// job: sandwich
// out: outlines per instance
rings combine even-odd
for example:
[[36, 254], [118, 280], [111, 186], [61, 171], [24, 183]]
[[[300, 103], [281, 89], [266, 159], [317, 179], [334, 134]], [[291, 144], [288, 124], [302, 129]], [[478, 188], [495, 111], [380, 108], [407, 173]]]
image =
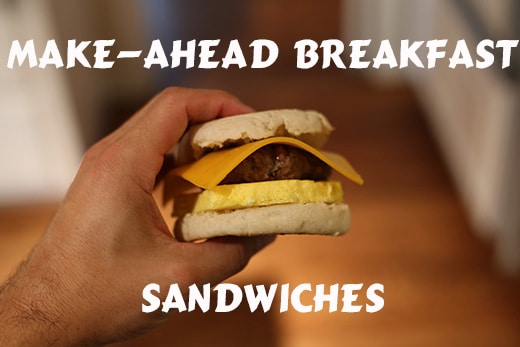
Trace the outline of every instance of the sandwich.
[[173, 197], [174, 233], [176, 238], [183, 241], [193, 241], [229, 235], [246, 236], [273, 234], [313, 234], [338, 236], [346, 233], [350, 226], [350, 208], [344, 201], [342, 185], [338, 180], [329, 180], [332, 170], [358, 184], [362, 184], [363, 180], [345, 158], [338, 154], [322, 150], [333, 128], [325, 116], [318, 112], [309, 110], [283, 109], [257, 112], [218, 119], [194, 126], [188, 130], [174, 150], [177, 162], [182, 164], [172, 170], [171, 174], [190, 183], [192, 189], [175, 192]]

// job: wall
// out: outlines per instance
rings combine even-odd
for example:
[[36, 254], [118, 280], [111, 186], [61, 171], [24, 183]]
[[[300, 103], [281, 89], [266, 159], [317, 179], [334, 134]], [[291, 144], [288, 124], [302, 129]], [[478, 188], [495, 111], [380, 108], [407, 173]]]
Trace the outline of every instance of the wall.
[[[518, 76], [518, 54], [512, 62], [512, 68], [508, 70], [493, 68], [481, 70], [460, 68], [451, 70], [444, 63], [431, 70], [415, 68], [400, 69], [389, 69], [382, 71], [365, 71], [367, 78], [380, 85], [390, 85], [398, 83], [409, 83], [414, 89], [425, 109], [432, 129], [466, 208], [469, 219], [479, 236], [494, 241], [498, 262], [503, 269], [509, 272], [520, 271], [520, 224], [518, 215], [520, 190], [520, 185], [515, 177], [519, 177], [520, 146], [518, 142], [520, 106], [518, 102], [520, 87]], [[415, 40], [448, 39], [451, 43], [463, 38], [470, 46], [485, 38], [498, 39], [518, 39], [519, 6], [513, 0], [492, 1], [422, 0], [418, 1], [402, 0], [394, 1], [344, 0], [345, 38], [370, 39], [377, 41], [388, 39], [395, 43], [403, 39]]]
[[[33, 38], [39, 44], [55, 36], [55, 29], [45, 2], [24, 0], [7, 2], [0, 2], [0, 59], [3, 63], [0, 69], [0, 173], [0, 206], [51, 200], [60, 198], [69, 186], [80, 160], [83, 149], [79, 128], [75, 118], [75, 110], [70, 98], [70, 91], [61, 71], [56, 69], [22, 68], [7, 69], [6, 64], [12, 40], [18, 39], [22, 42]], [[38, 44], [37, 48], [41, 53], [42, 46]]]

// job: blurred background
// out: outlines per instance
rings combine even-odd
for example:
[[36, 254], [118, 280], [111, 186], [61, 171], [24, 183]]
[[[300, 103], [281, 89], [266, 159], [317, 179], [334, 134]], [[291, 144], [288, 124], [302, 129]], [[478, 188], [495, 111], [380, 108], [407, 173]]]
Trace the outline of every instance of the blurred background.
[[[520, 54], [514, 49], [511, 68], [503, 70], [496, 66], [483, 70], [458, 68], [453, 70], [440, 62], [435, 69], [370, 69], [359, 71], [315, 68], [297, 71], [293, 45], [299, 39], [355, 39], [390, 40], [398, 46], [400, 40], [465, 39], [471, 48], [482, 39], [520, 39], [520, 4], [512, 0], [485, 1], [481, 0], [330, 0], [318, 3], [310, 0], [192, 1], [143, 0], [79, 1], [1, 0], [0, 5], [0, 151], [0, 280], [4, 281], [40, 237], [72, 179], [85, 149], [115, 128], [156, 93], [168, 85], [226, 89], [257, 109], [296, 107], [318, 109], [327, 115], [336, 128], [327, 147], [345, 155], [367, 182], [361, 188], [341, 178], [354, 221], [348, 235], [338, 238], [284, 236], [252, 261], [246, 270], [228, 281], [239, 284], [302, 283], [384, 283], [385, 309], [373, 314], [272, 312], [251, 314], [246, 306], [227, 314], [196, 313], [174, 315], [163, 327], [123, 345], [244, 346], [338, 346], [342, 345], [385, 346], [445, 345], [520, 346], [520, 130]], [[222, 43], [216, 54], [222, 56], [229, 41], [238, 38], [248, 59], [247, 47], [252, 40], [263, 38], [275, 41], [281, 50], [277, 62], [267, 69], [143, 69], [140, 60], [117, 61], [113, 69], [100, 70], [77, 67], [73, 69], [5, 68], [11, 41], [34, 39], [39, 53], [50, 38], [65, 48], [67, 39], [86, 40], [117, 39], [113, 50], [145, 50], [158, 37], [167, 50], [173, 40], [220, 39]], [[92, 57], [91, 47], [84, 51]]]

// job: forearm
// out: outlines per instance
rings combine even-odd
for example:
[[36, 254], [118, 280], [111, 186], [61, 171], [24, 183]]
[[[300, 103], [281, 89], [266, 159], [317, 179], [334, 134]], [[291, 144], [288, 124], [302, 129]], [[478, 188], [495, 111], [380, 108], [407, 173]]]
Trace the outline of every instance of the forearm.
[[0, 325], [2, 332], [0, 336], [0, 346], [66, 346], [77, 345], [74, 339], [74, 331], [69, 330], [62, 312], [57, 309], [54, 286], [49, 276], [38, 276], [31, 279], [31, 269], [24, 264], [20, 268], [16, 274], [0, 288]]

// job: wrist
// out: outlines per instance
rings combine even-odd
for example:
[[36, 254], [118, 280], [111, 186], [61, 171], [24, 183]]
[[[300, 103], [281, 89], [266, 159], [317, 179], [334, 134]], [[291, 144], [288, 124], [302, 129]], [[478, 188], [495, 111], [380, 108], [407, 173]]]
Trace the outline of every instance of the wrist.
[[30, 270], [23, 266], [0, 290], [0, 326], [2, 326], [2, 334], [0, 334], [0, 345], [5, 346], [70, 346], [74, 344], [70, 337], [72, 332], [67, 330], [66, 318], [56, 305], [53, 285], [48, 277], [32, 276]]

